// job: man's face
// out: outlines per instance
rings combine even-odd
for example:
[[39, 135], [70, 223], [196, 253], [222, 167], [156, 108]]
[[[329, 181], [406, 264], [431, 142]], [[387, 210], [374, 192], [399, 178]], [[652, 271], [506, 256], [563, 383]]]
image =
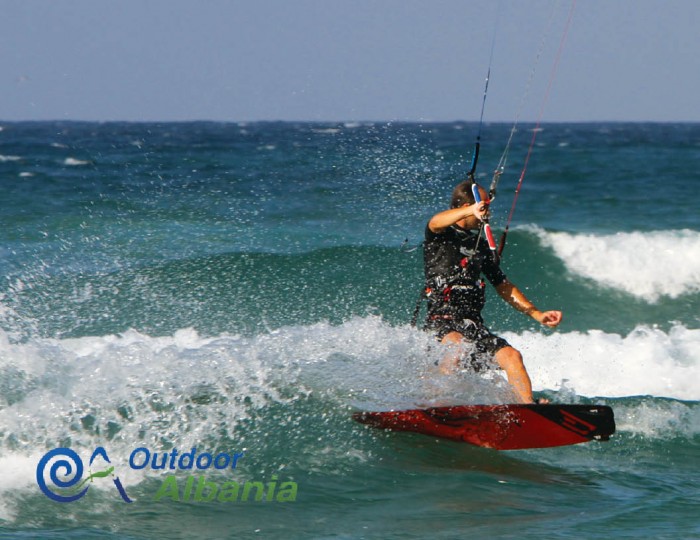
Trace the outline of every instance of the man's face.
[[[475, 216], [470, 216], [465, 219], [465, 223], [464, 228], [471, 230], [479, 228], [481, 224], [481, 220]], [[484, 217], [487, 218], [490, 216], [490, 212], [488, 210], [491, 200], [490, 200], [486, 191], [483, 187], [479, 186], [478, 188], [482, 203], [486, 205], [487, 211]], [[472, 206], [468, 203], [462, 206], [466, 207]]]

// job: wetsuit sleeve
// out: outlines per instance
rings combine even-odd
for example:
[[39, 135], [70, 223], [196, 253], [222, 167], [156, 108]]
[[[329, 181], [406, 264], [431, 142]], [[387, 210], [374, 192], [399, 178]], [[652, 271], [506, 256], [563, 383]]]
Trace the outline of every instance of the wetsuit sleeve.
[[482, 268], [482, 272], [493, 286], [496, 287], [504, 282], [507, 278], [505, 274], [501, 269], [498, 263], [495, 262], [489, 250], [485, 248], [482, 252], [484, 258], [484, 262]]
[[427, 222], [425, 228], [425, 233], [424, 233], [426, 242], [427, 241], [432, 241], [437, 235], [437, 234], [431, 231]]

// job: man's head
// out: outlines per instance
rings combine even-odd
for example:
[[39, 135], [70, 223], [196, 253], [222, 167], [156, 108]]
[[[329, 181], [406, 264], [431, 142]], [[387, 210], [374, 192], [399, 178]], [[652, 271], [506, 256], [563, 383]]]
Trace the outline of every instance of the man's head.
[[[471, 205], [475, 203], [475, 200], [473, 195], [471, 186], [474, 183], [470, 181], [464, 181], [457, 185], [453, 190], [451, 202], [451, 208], [457, 208], [465, 205]], [[488, 195], [485, 189], [479, 186], [479, 190], [482, 200], [488, 203], [489, 199]]]

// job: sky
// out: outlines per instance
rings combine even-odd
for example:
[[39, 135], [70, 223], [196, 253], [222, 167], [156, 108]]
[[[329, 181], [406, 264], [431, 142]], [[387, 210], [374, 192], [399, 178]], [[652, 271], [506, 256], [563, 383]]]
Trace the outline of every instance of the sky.
[[484, 119], [491, 122], [534, 121], [700, 121], [700, 0], [577, 0], [559, 60], [555, 63], [573, 0], [111, 0], [0, 0], [0, 121], [32, 120], [217, 121], [297, 120], [314, 121], [450, 121], [479, 119], [487, 73], [491, 67]]

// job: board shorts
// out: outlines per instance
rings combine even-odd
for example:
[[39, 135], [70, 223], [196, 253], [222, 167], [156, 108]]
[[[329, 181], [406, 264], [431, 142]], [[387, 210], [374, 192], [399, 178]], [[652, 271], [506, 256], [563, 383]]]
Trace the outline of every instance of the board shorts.
[[436, 317], [427, 319], [425, 329], [434, 332], [435, 338], [440, 342], [449, 332], [457, 332], [463, 336], [465, 341], [472, 346], [470, 350], [465, 352], [462, 362], [464, 368], [469, 368], [479, 371], [493, 366], [492, 360], [495, 354], [503, 348], [512, 346], [506, 340], [490, 332], [480, 319], [475, 320], [469, 319], [457, 319]]

